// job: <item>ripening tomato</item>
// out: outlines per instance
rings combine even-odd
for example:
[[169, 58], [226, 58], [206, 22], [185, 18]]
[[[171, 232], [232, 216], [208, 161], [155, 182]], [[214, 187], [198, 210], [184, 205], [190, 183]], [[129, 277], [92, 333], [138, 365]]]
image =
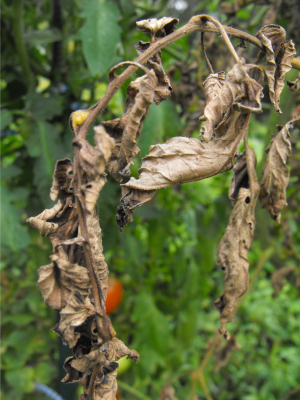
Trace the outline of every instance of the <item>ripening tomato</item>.
[[119, 306], [122, 300], [123, 291], [123, 287], [122, 284], [119, 279], [115, 278], [109, 277], [108, 282], [108, 287], [106, 303], [106, 311], [107, 315], [108, 315], [115, 311]]
[[116, 400], [121, 400], [121, 397], [120, 392], [117, 392], [116, 396]]

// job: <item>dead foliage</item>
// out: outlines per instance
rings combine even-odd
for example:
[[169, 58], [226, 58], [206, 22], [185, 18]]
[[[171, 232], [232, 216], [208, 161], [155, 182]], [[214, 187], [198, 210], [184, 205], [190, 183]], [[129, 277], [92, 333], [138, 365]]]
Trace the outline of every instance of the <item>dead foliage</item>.
[[[267, 150], [268, 154], [260, 187], [255, 172], [256, 159], [254, 150], [248, 146], [248, 131], [250, 114], [262, 112], [261, 104], [263, 72], [256, 64], [247, 64], [236, 53], [226, 32], [237, 35], [210, 16], [197, 16], [176, 32], [178, 20], [174, 18], [149, 19], [137, 22], [138, 29], [152, 37], [148, 43], [140, 41], [136, 47], [139, 57], [135, 62], [124, 62], [112, 68], [109, 75], [110, 81], [105, 97], [88, 110], [80, 110], [71, 114], [70, 120], [73, 134], [73, 161], [67, 158], [56, 162], [50, 196], [55, 205], [27, 221], [52, 243], [52, 253], [49, 264], [39, 268], [38, 286], [46, 305], [60, 311], [60, 320], [54, 330], [72, 350], [72, 356], [67, 358], [64, 364], [66, 372], [65, 383], [79, 382], [85, 389], [79, 400], [112, 400], [116, 399], [118, 360], [126, 355], [137, 363], [139, 356], [137, 352], [128, 348], [117, 337], [105, 308], [109, 271], [104, 257], [97, 205], [99, 194], [106, 182], [105, 168], [118, 183], [130, 175], [130, 165], [139, 152], [137, 141], [150, 106], [169, 98], [172, 91], [171, 82], [162, 65], [160, 49], [187, 34], [197, 30], [215, 32], [216, 26], [236, 63], [226, 76], [224, 72], [214, 73], [206, 55], [206, 60], [211, 73], [203, 84], [205, 97], [204, 115], [199, 119], [206, 122], [200, 132], [200, 139], [188, 137], [174, 137], [164, 143], [151, 146], [149, 153], [142, 161], [138, 179], [132, 178], [122, 186], [122, 199], [118, 209], [117, 220], [120, 230], [129, 222], [135, 209], [151, 199], [157, 190], [170, 186], [201, 180], [234, 169], [229, 195], [233, 205], [228, 226], [218, 247], [217, 265], [225, 273], [224, 290], [213, 305], [220, 313], [221, 327], [220, 332], [229, 342], [216, 353], [216, 371], [226, 364], [233, 351], [239, 348], [235, 338], [227, 332], [225, 325], [233, 319], [239, 299], [247, 292], [250, 266], [247, 256], [253, 237], [255, 225], [255, 208], [258, 196], [263, 207], [267, 208], [274, 219], [280, 222], [280, 213], [286, 202], [286, 189], [289, 177], [287, 159], [291, 151], [290, 134], [295, 119], [280, 127]], [[266, 25], [257, 34], [263, 44], [267, 60], [266, 70], [271, 100], [276, 110], [280, 113], [279, 102], [286, 72], [291, 68], [295, 50], [291, 40], [287, 41], [284, 29], [276, 25]], [[94, 147], [85, 138], [88, 128], [118, 89], [138, 67], [146, 73], [129, 84], [123, 116], [94, 127]], [[193, 83], [192, 73], [197, 66], [177, 64], [186, 80], [175, 91], [174, 98], [183, 96], [185, 100], [193, 98]], [[161, 399], [176, 400], [173, 386], [166, 385], [161, 394]], [[273, 275], [273, 284], [277, 291], [288, 269]], [[132, 65], [119, 76], [114, 75], [116, 70], [124, 65]], [[243, 138], [246, 152], [240, 154], [236, 152]], [[251, 69], [259, 72], [259, 79], [255, 80], [249, 73]], [[288, 84], [295, 91], [299, 86], [297, 81]], [[240, 3], [235, 2], [232, 7], [236, 10]], [[241, 41], [246, 40], [241, 32]]]

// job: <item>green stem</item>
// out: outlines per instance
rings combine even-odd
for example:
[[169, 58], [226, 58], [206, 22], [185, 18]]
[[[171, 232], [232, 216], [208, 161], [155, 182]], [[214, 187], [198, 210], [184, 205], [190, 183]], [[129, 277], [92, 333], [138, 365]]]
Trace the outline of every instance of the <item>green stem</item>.
[[122, 389], [130, 393], [138, 398], [142, 400], [151, 400], [150, 398], [139, 391], [135, 389], [131, 386], [124, 382], [118, 381], [118, 386]]
[[13, 14], [12, 25], [13, 29], [15, 45], [19, 57], [25, 80], [28, 84], [31, 89], [34, 87], [34, 77], [31, 71], [29, 64], [28, 56], [25, 45], [23, 37], [24, 25], [24, 17], [23, 0], [13, 0], [13, 6], [12, 4]]

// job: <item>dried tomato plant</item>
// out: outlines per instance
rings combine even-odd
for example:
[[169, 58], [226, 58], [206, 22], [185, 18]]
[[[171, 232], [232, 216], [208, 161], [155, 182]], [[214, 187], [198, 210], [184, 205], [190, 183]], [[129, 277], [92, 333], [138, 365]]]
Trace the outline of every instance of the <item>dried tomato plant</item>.
[[[73, 355], [65, 360], [64, 368], [67, 372], [64, 383], [79, 382], [85, 389], [79, 400], [116, 399], [118, 360], [125, 355], [137, 361], [140, 355], [134, 350], [130, 350], [117, 338], [105, 308], [109, 271], [104, 258], [97, 206], [98, 195], [106, 182], [105, 168], [118, 183], [130, 175], [130, 165], [139, 152], [138, 139], [150, 106], [154, 102], [158, 105], [169, 97], [172, 91], [171, 82], [162, 65], [160, 50], [193, 31], [200, 31], [203, 39], [204, 32], [217, 32], [221, 34], [235, 62], [229, 73], [214, 72], [203, 47], [205, 58], [211, 72], [204, 84], [206, 103], [201, 121], [206, 121], [200, 132], [200, 139], [185, 137], [174, 137], [165, 143], [151, 146], [149, 154], [142, 161], [139, 179], [132, 178], [122, 186], [122, 197], [116, 216], [120, 231], [129, 222], [135, 209], [151, 199], [158, 189], [178, 184], [204, 179], [234, 168], [229, 194], [233, 207], [228, 226], [218, 247], [217, 264], [225, 274], [225, 289], [213, 305], [220, 313], [221, 333], [228, 341], [230, 337], [225, 325], [232, 320], [240, 298], [248, 289], [249, 263], [247, 256], [253, 237], [255, 226], [255, 208], [258, 199], [276, 221], [280, 222], [280, 213], [286, 203], [286, 189], [290, 175], [286, 164], [291, 148], [289, 137], [295, 119], [278, 130], [267, 150], [268, 154], [266, 164], [263, 169], [263, 179], [260, 186], [255, 170], [256, 162], [255, 151], [248, 145], [248, 130], [251, 113], [261, 113], [263, 70], [256, 64], [246, 64], [244, 59], [237, 55], [228, 35], [253, 43], [260, 49], [256, 62], [266, 56], [266, 71], [271, 99], [276, 111], [280, 112], [279, 104], [285, 73], [292, 67], [300, 69], [292, 40], [286, 41], [284, 29], [276, 25], [264, 26], [254, 37], [244, 32], [224, 26], [208, 15], [194, 16], [185, 26], [177, 30], [178, 20], [174, 18], [150, 19], [137, 22], [137, 28], [151, 37], [149, 42], [139, 42], [136, 47], [139, 57], [133, 62], [124, 62], [115, 66], [109, 73], [110, 82], [103, 98], [88, 110], [74, 112], [70, 118], [74, 138], [73, 143], [74, 160], [64, 159], [56, 162], [50, 196], [53, 201], [58, 200], [54, 207], [28, 219], [29, 223], [40, 231], [41, 236], [47, 236], [52, 243], [53, 253], [50, 264], [39, 268], [38, 286], [47, 305], [60, 311], [60, 320], [54, 330], [73, 351]], [[146, 73], [129, 84], [124, 112], [121, 117], [94, 127], [94, 146], [85, 140], [88, 129], [123, 83], [135, 72], [138, 67]], [[236, 153], [242, 140], [246, 148], [243, 154]], [[115, 75], [117, 68], [129, 65], [119, 76]], [[299, 88], [297, 80], [289, 84], [292, 90]], [[252, 72], [258, 72], [259, 78], [255, 80]], [[173, 398], [172, 392], [165, 397]]]

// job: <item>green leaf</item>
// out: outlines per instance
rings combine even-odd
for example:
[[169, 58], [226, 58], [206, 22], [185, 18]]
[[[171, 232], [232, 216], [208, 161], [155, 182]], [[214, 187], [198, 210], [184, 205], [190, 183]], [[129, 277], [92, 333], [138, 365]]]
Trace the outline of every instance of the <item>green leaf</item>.
[[28, 95], [26, 101], [26, 107], [33, 115], [36, 119], [41, 120], [50, 120], [54, 117], [61, 114], [63, 109], [62, 104], [63, 99], [59, 96], [54, 94], [46, 98], [43, 94], [33, 92]]
[[30, 242], [30, 237], [27, 231], [21, 224], [22, 210], [13, 205], [12, 202], [17, 200], [13, 192], [10, 192], [7, 188], [2, 186], [1, 189], [1, 227], [2, 245], [7, 246], [11, 251], [15, 252], [27, 248]]
[[109, 68], [119, 61], [116, 55], [116, 48], [120, 41], [120, 37], [121, 29], [117, 23], [120, 16], [119, 10], [113, 2], [102, 0], [91, 0], [84, 3], [83, 6], [81, 15], [85, 20], [85, 22], [79, 33], [79, 37], [82, 41], [83, 45], [83, 52], [85, 57], [91, 74], [101, 76], [107, 72]]
[[8, 125], [12, 122], [12, 115], [9, 111], [5, 109], [1, 109], [0, 112], [0, 118], [1, 130], [2, 130]]
[[30, 43], [34, 45], [45, 44], [63, 40], [62, 39], [62, 34], [59, 30], [54, 28], [54, 29], [39, 30], [35, 30], [27, 32], [23, 35], [24, 38], [27, 43]]
[[30, 367], [20, 369], [16, 370], [8, 371], [5, 376], [9, 384], [13, 387], [20, 393], [29, 393], [33, 390], [35, 378], [35, 371], [34, 369]]

